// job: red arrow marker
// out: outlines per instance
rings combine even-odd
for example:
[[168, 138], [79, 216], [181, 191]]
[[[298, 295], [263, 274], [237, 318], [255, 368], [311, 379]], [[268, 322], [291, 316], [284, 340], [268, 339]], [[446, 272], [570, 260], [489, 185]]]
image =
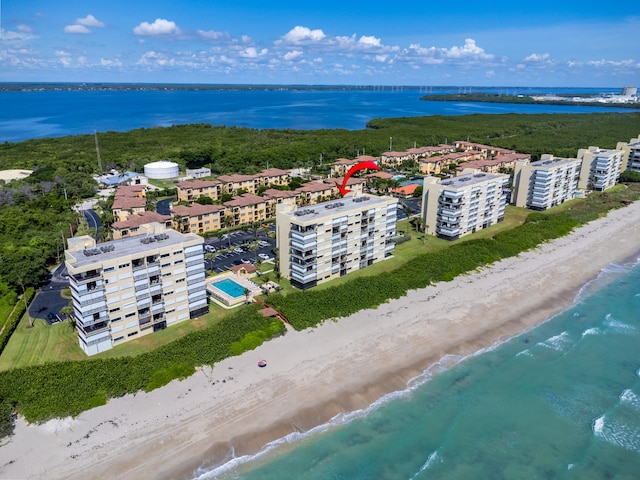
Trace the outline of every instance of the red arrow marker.
[[346, 185], [349, 177], [356, 172], [360, 170], [365, 169], [380, 170], [380, 167], [371, 161], [363, 161], [365, 162], [360, 162], [349, 169], [349, 170], [345, 175], [341, 186], [336, 183], [340, 191], [342, 198], [348, 193], [352, 191], [348, 189], [347, 190]]

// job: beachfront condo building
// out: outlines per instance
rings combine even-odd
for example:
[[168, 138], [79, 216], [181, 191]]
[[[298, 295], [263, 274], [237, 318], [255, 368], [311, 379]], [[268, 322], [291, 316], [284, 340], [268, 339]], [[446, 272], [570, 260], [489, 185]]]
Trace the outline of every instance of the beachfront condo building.
[[552, 157], [552, 155], [542, 155], [540, 160], [533, 162], [526, 160], [518, 160], [515, 167], [511, 203], [519, 207], [523, 207], [542, 211], [560, 204], [575, 197], [581, 168], [581, 161], [577, 159]]
[[482, 229], [486, 228], [503, 220], [505, 211], [506, 199], [506, 188], [510, 177], [505, 174], [489, 174], [476, 171], [466, 171], [462, 176], [444, 180], [436, 177], [428, 176], [424, 179], [422, 210], [421, 214], [426, 234], [430, 231], [438, 237], [449, 240], [454, 240]]
[[578, 159], [582, 161], [578, 188], [591, 190], [602, 191], [614, 186], [618, 181], [621, 171], [623, 160], [623, 152], [620, 150], [606, 150], [591, 146], [587, 149], [580, 149], [578, 152]]
[[394, 246], [393, 239], [396, 235], [397, 207], [398, 199], [385, 196], [381, 197], [364, 195], [350, 196], [335, 200], [295, 209], [285, 204], [278, 205], [276, 216], [278, 259], [281, 275], [290, 280], [292, 286], [301, 289], [311, 288], [321, 283], [344, 276], [353, 271], [365, 268], [390, 256]]
[[621, 170], [627, 170], [635, 172], [640, 172], [640, 134], [637, 138], [633, 138], [628, 142], [618, 142], [616, 149], [623, 151], [623, 162]]
[[96, 244], [94, 238], [83, 236], [68, 239], [68, 247], [65, 253], [65, 261], [68, 272], [73, 306], [80, 348], [88, 355], [96, 354], [133, 339], [165, 328], [170, 325], [208, 313], [203, 251], [203, 239], [195, 234], [183, 234], [165, 228], [163, 224], [146, 224], [147, 234]]

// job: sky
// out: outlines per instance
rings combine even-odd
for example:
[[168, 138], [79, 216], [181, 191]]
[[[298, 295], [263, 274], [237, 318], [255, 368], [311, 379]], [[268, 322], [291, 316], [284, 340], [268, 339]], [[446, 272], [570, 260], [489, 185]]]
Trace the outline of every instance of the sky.
[[630, 3], [612, 0], [605, 3], [568, 0], [529, 3], [498, 1], [491, 2], [408, 0], [393, 2], [350, 0], [333, 1], [249, 0], [0, 0], [0, 82], [106, 82], [248, 84], [474, 86], [623, 87], [640, 85], [640, 16]]

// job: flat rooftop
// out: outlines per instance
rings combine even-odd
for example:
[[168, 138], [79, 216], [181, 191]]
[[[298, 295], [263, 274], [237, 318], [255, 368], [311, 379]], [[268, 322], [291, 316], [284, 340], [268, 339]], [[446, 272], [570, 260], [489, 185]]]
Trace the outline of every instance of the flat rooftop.
[[390, 203], [397, 203], [397, 198], [386, 196], [357, 195], [359, 196], [350, 196], [339, 199], [320, 203], [305, 207], [299, 208], [287, 214], [292, 218], [303, 221], [316, 220], [320, 220], [327, 217], [334, 216], [346, 215], [357, 209], [358, 211], [373, 208], [377, 208]]
[[120, 258], [130, 256], [152, 254], [159, 248], [164, 248], [168, 246], [181, 246], [186, 241], [198, 240], [199, 236], [186, 234], [184, 235], [172, 230], [168, 230], [159, 234], [142, 235], [96, 244], [96, 246], [82, 250], [71, 251], [67, 251], [68, 257], [72, 257], [76, 260], [67, 262], [75, 268], [81, 268], [99, 262], [108, 262]]
[[545, 159], [536, 161], [529, 164], [533, 167], [542, 168], [551, 168], [565, 165], [578, 162], [580, 161], [578, 159], [564, 158], [555, 158], [551, 159]]
[[439, 184], [444, 187], [448, 187], [455, 189], [463, 188], [493, 180], [504, 178], [507, 175], [498, 174], [479, 173], [475, 174], [467, 174], [441, 181]]

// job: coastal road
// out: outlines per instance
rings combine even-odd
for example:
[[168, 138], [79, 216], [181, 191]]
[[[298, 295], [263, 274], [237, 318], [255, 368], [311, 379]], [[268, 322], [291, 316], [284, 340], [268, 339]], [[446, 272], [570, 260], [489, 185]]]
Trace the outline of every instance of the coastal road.
[[101, 226], [101, 221], [99, 216], [94, 210], [90, 209], [85, 209], [80, 211], [87, 221], [89, 228], [95, 229], [95, 233], [94, 238], [99, 242], [99, 230]]

